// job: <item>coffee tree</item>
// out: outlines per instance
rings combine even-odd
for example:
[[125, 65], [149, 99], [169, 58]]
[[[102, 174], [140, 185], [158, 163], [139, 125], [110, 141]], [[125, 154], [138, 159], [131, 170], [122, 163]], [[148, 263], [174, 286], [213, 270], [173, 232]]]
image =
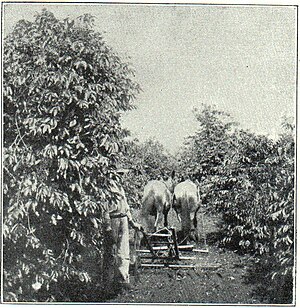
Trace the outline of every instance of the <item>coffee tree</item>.
[[232, 119], [230, 115], [224, 112], [218, 110], [213, 106], [203, 104], [202, 109], [194, 111], [194, 115], [198, 123], [198, 128], [194, 135], [188, 137], [177, 155], [179, 173], [185, 177], [188, 176], [199, 182], [202, 199], [202, 202], [209, 205], [209, 211], [216, 209], [218, 205], [222, 203], [221, 198], [216, 197], [222, 195], [221, 191], [226, 183], [226, 177], [224, 173], [224, 160], [227, 153], [231, 151], [232, 145], [231, 138], [236, 124]]
[[120, 112], [133, 109], [132, 102], [139, 90], [138, 85], [132, 80], [133, 72], [129, 65], [123, 62], [104, 41], [101, 35], [93, 30], [93, 17], [86, 15], [73, 19], [58, 20], [52, 13], [45, 10], [36, 16], [33, 22], [22, 20], [18, 22], [13, 30], [4, 40], [3, 66], [4, 156], [3, 210], [4, 256], [4, 301], [66, 300], [71, 299], [70, 293], [75, 293], [79, 284], [88, 285], [93, 277], [94, 269], [88, 260], [93, 253], [99, 259], [101, 255], [101, 219], [104, 204], [114, 202], [117, 197], [111, 190], [112, 185], [120, 180], [115, 168], [123, 149], [123, 138], [125, 134], [120, 125]]
[[[294, 161], [295, 157], [294, 138], [294, 126], [292, 122], [285, 119], [283, 126], [283, 132], [278, 141], [240, 129], [230, 120], [227, 115], [208, 106], [204, 106], [203, 110], [195, 115], [199, 123], [199, 128], [195, 135], [189, 137], [179, 157], [181, 170], [199, 182], [201, 193], [201, 202], [207, 205], [208, 213], [215, 212], [220, 213], [222, 221], [219, 227], [221, 238], [220, 244], [228, 248], [244, 253], [249, 253], [254, 256], [255, 262], [251, 269], [251, 277], [259, 287], [259, 294], [274, 303], [290, 303], [292, 299], [292, 294], [294, 263]], [[270, 284], [265, 285], [265, 279], [269, 279]]]
[[166, 151], [161, 143], [154, 139], [149, 139], [143, 142], [136, 139], [132, 140], [126, 142], [126, 153], [123, 157], [122, 162], [123, 166], [129, 170], [129, 172], [125, 177], [124, 185], [126, 190], [129, 202], [137, 208], [141, 207], [142, 194], [144, 187], [149, 180], [167, 179], [171, 174], [174, 169], [176, 169], [176, 163], [175, 158]]

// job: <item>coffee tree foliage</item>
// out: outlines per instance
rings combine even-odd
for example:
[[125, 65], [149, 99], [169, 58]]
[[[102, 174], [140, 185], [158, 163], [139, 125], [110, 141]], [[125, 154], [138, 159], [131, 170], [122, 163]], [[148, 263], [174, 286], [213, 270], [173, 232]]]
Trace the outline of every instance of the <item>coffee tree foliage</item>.
[[215, 196], [216, 193], [219, 194], [219, 189], [218, 184], [222, 174], [224, 158], [230, 150], [231, 144], [231, 133], [236, 124], [227, 113], [217, 110], [214, 106], [204, 105], [201, 111], [196, 109], [193, 111], [198, 122], [199, 128], [195, 133], [195, 134], [188, 137], [176, 156], [178, 163], [179, 174], [183, 175], [183, 177], [190, 177], [194, 180], [198, 181], [200, 185], [200, 189], [202, 197], [202, 203], [211, 205], [209, 209], [210, 211], [215, 209], [219, 201]]
[[127, 194], [129, 203], [133, 205], [136, 208], [140, 208], [141, 204], [143, 189], [147, 182], [151, 180], [166, 180], [171, 174], [176, 167], [176, 163], [175, 158], [166, 151], [160, 142], [152, 138], [142, 142], [136, 139], [127, 141], [126, 146], [126, 153], [123, 157], [122, 161], [122, 165], [130, 171], [124, 176], [124, 187]]
[[[188, 172], [190, 176], [199, 182], [201, 191], [201, 202], [207, 205], [207, 211], [221, 212], [222, 218], [220, 229], [222, 238], [221, 243], [226, 246], [244, 253], [253, 253], [256, 257], [255, 268], [259, 267], [263, 275], [262, 279], [263, 292], [273, 302], [292, 302], [292, 291], [294, 256], [294, 159], [295, 155], [294, 142], [294, 127], [291, 121], [285, 120], [283, 124], [283, 133], [277, 141], [239, 129], [226, 113], [221, 112], [210, 106], [204, 106], [202, 111], [196, 111], [196, 117], [199, 123], [199, 130], [188, 139], [179, 156], [179, 162], [182, 172]], [[271, 283], [266, 286], [265, 279], [269, 279]]]
[[98, 265], [92, 268], [90, 261], [91, 255], [99, 259], [101, 255], [101, 228], [103, 205], [113, 203], [117, 197], [112, 191], [112, 186], [120, 180], [115, 168], [122, 155], [125, 133], [120, 124], [120, 113], [133, 108], [133, 101], [140, 88], [134, 81], [132, 68], [121, 60], [118, 56], [106, 43], [100, 34], [94, 31], [92, 26], [93, 18], [87, 14], [75, 19], [59, 20], [51, 13], [46, 10], [36, 15], [34, 22], [23, 20], [18, 22], [11, 33], [4, 39], [3, 68], [3, 109], [4, 113], [3, 168], [3, 178], [4, 288], [4, 301], [69, 300], [71, 291], [76, 295], [76, 286], [89, 284]]
[[4, 301], [33, 301], [86, 299], [87, 287], [95, 295], [99, 289], [100, 264], [94, 260], [101, 260], [101, 228], [103, 205], [112, 203], [117, 199], [110, 188], [121, 180], [116, 170], [121, 166], [129, 170], [123, 181], [129, 203], [139, 209], [144, 185], [150, 180], [167, 178], [174, 169], [183, 178], [188, 176], [199, 182], [202, 203], [206, 205], [207, 212], [218, 212], [222, 215], [221, 243], [227, 247], [254, 255], [257, 259], [252, 272], [261, 272], [270, 282], [261, 289], [274, 302], [291, 302], [294, 255], [294, 126], [288, 118], [283, 121], [283, 133], [277, 141], [240, 129], [228, 114], [206, 105], [194, 112], [200, 128], [188, 138], [175, 158], [166, 152], [158, 141], [150, 140], [142, 143], [137, 140], [124, 141], [128, 133], [120, 126], [120, 113], [133, 108], [133, 101], [140, 88], [134, 81], [132, 68], [119, 58], [92, 27], [93, 18], [87, 14], [76, 19], [57, 20], [50, 12], [44, 11], [37, 15], [34, 22], [21, 20], [4, 40], [3, 67], [3, 111], [4, 129], [3, 152], [3, 169]]

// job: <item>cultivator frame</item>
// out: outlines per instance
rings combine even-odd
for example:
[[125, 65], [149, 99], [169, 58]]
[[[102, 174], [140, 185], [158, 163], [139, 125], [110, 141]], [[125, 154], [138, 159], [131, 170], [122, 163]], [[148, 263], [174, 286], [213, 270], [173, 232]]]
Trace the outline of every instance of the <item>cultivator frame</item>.
[[[194, 256], [185, 256], [181, 253], [184, 252], [208, 253], [207, 247], [204, 247], [204, 249], [196, 249], [193, 244], [185, 245], [181, 245], [178, 243], [176, 229], [172, 227], [170, 228], [165, 227], [153, 233], [149, 233], [143, 232], [144, 240], [148, 249], [136, 249], [136, 251], [138, 262], [138, 267], [149, 268], [157, 267], [162, 268], [166, 267], [169, 268], [192, 268], [199, 267], [199, 265], [193, 264], [183, 264], [184, 261], [194, 260], [198, 259]], [[211, 267], [207, 265], [201, 267]], [[151, 261], [147, 263], [145, 260]]]

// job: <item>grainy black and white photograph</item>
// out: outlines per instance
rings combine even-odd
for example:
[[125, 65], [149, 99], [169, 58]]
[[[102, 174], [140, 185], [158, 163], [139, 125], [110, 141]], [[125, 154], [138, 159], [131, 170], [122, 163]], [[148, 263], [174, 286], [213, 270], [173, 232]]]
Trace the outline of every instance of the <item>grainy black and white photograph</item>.
[[2, 244], [1, 303], [49, 303], [158, 304], [229, 305], [296, 305], [296, 217], [295, 194], [297, 70], [298, 54], [297, 49], [298, 5], [255, 5], [188, 3], [22, 2], [1, 2], [2, 32], [2, 139], [1, 148]]

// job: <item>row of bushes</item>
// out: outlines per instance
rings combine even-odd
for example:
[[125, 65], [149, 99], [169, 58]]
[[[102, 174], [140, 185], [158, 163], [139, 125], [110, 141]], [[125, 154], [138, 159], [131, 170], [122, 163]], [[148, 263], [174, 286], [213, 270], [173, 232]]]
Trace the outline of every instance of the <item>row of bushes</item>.
[[[221, 239], [221, 245], [236, 250], [241, 253], [251, 253], [256, 257], [256, 261], [252, 268], [258, 268], [261, 274], [260, 289], [261, 295], [266, 297], [273, 303], [291, 302], [293, 294], [294, 252], [294, 159], [295, 155], [294, 140], [294, 126], [289, 119], [284, 119], [281, 135], [277, 141], [241, 130], [231, 119], [229, 115], [218, 111], [209, 106], [205, 106], [201, 112], [195, 113], [199, 123], [199, 130], [195, 135], [190, 137], [186, 145], [182, 150], [180, 163], [183, 169], [187, 171], [202, 184], [202, 201], [208, 205], [207, 210], [221, 213], [223, 219], [220, 225]], [[266, 278], [271, 284], [265, 284]]]
[[3, 81], [4, 119], [3, 203], [4, 259], [4, 301], [35, 301], [100, 300], [87, 296], [101, 287], [100, 273], [102, 250], [102, 207], [115, 201], [112, 186], [121, 179], [115, 169], [122, 165], [132, 170], [124, 182], [130, 203], [138, 207], [140, 203], [142, 187], [150, 179], [168, 176], [172, 170], [198, 180], [201, 185], [201, 197], [208, 210], [222, 213], [222, 244], [240, 251], [254, 254], [257, 258], [257, 265], [272, 283], [264, 292], [272, 302], [291, 302], [294, 254], [294, 126], [286, 119], [282, 136], [276, 141], [241, 130], [231, 119], [229, 115], [207, 106], [195, 113], [199, 124], [199, 130], [187, 139], [180, 152], [174, 157], [166, 153], [158, 142], [152, 140], [142, 143], [123, 139], [129, 134], [120, 125], [121, 111], [132, 110], [134, 97], [139, 93], [139, 87], [134, 81], [132, 69], [117, 56], [106, 44], [101, 35], [92, 30], [93, 19], [89, 14], [73, 20], [68, 18], [62, 21], [57, 20], [50, 12], [43, 11], [34, 22], [20, 21], [4, 41]]

